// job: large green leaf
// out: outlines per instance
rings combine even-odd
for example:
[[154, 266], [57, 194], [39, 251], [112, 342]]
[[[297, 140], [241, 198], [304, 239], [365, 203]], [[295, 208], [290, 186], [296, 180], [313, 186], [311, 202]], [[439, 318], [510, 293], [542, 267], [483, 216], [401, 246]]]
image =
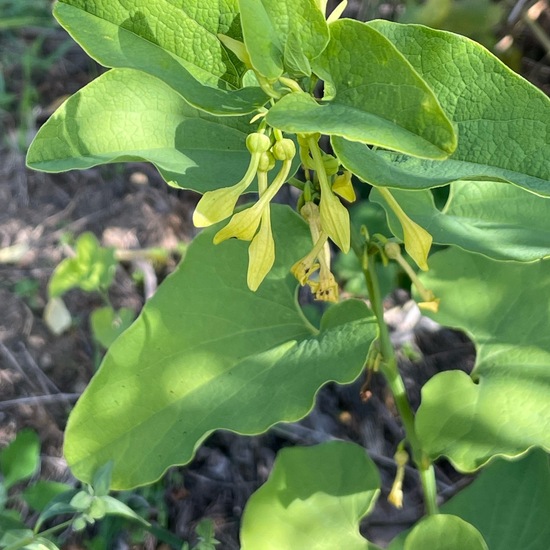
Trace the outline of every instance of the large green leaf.
[[170, 465], [188, 462], [199, 444], [215, 429], [226, 429], [246, 434], [258, 434], [279, 421], [294, 421], [306, 415], [312, 407], [315, 393], [327, 381], [350, 382], [360, 373], [370, 344], [376, 333], [374, 320], [363, 302], [348, 301], [329, 309], [325, 315], [319, 332], [306, 321], [295, 299], [296, 284], [288, 268], [312, 247], [305, 222], [287, 207], [273, 206], [273, 220], [277, 258], [275, 267], [255, 294], [246, 285], [247, 243], [233, 240], [213, 246], [211, 230], [199, 235], [190, 247], [182, 264], [159, 288], [156, 294], [146, 305], [137, 321], [113, 343], [98, 372], [71, 414], [66, 433], [65, 453], [74, 474], [87, 482], [100, 465], [114, 459], [113, 488], [130, 487], [155, 481]]
[[508, 550], [512, 549], [531, 550], [545, 550], [550, 540], [550, 473], [549, 458], [547, 454], [539, 450], [518, 461], [497, 460], [482, 471], [479, 477], [469, 486], [459, 493], [441, 508], [444, 512], [458, 515], [476, 527], [482, 534], [491, 550]]
[[83, 0], [62, 0], [55, 6], [54, 14], [62, 25], [89, 55], [105, 66], [136, 69], [157, 77], [173, 88], [194, 106], [215, 114], [230, 115], [249, 113], [265, 103], [267, 97], [258, 87], [235, 89], [241, 87], [241, 77], [247, 68], [234, 55], [228, 52], [217, 37], [217, 32], [239, 39], [241, 32], [236, 0], [143, 0], [129, 3], [122, 0], [101, 0], [90, 2]]
[[342, 163], [362, 179], [374, 185], [414, 189], [435, 187], [460, 179], [490, 179], [511, 182], [537, 194], [550, 197], [550, 133], [550, 100], [542, 92], [514, 73], [480, 45], [464, 37], [420, 26], [402, 25], [376, 20], [368, 25], [385, 35], [407, 59], [434, 91], [447, 115], [457, 126], [459, 141], [457, 149], [447, 160], [437, 161], [425, 160], [387, 152], [375, 152], [367, 147], [338, 138], [332, 138], [333, 146]]
[[166, 181], [174, 185], [202, 192], [238, 182], [246, 171], [250, 157], [245, 144], [246, 135], [250, 130], [247, 117], [216, 117], [190, 107], [183, 98], [158, 79], [133, 69], [112, 69], [69, 98], [41, 128], [30, 147], [27, 158], [28, 167], [49, 172], [56, 172], [73, 169], [85, 169], [102, 163], [141, 160], [149, 161], [156, 166]]
[[268, 113], [267, 120], [270, 124], [283, 130], [295, 133], [308, 133], [317, 132], [339, 136], [355, 141], [372, 144], [427, 158], [445, 158], [456, 148], [456, 137], [454, 130], [432, 91], [397, 49], [382, 34], [365, 24], [350, 20], [342, 20], [330, 24], [331, 39], [328, 46], [313, 65], [314, 71], [325, 80], [325, 98], [330, 101], [319, 103], [306, 94], [294, 93], [283, 97]]
[[339, 548], [350, 550], [373, 550], [377, 549], [359, 534], [359, 522], [373, 507], [379, 492], [380, 482], [379, 475], [376, 467], [363, 448], [351, 443], [335, 441], [311, 447], [297, 447], [283, 450], [279, 453], [269, 479], [250, 499], [245, 509], [241, 534], [242, 550], [332, 550]]
[[499, 262], [454, 248], [436, 254], [430, 259], [431, 270], [420, 279], [441, 298], [440, 311], [434, 318], [441, 324], [465, 330], [476, 344], [477, 356], [476, 365], [471, 377], [461, 371], [447, 371], [434, 376], [422, 389], [422, 400], [416, 419], [418, 434], [426, 451], [433, 457], [446, 456], [462, 471], [473, 471], [498, 455], [516, 457], [535, 445], [550, 450], [550, 301], [550, 260], [527, 263]]
[[[490, 550], [546, 550], [550, 536], [550, 524], [548, 520], [550, 513], [550, 467], [548, 454], [539, 450], [520, 460], [510, 461], [500, 459], [486, 467], [474, 481], [441, 507], [442, 513], [458, 516], [472, 525], [481, 533]], [[389, 550], [402, 550], [408, 533], [404, 533], [392, 541]], [[471, 547], [464, 545], [465, 550]]]
[[[325, 48], [329, 39], [329, 31], [324, 15], [317, 6], [315, 0], [239, 0], [244, 38], [253, 66], [260, 74], [269, 79], [276, 79], [283, 74], [286, 65], [298, 55], [304, 59], [306, 64], [316, 58]], [[296, 63], [290, 63], [290, 69], [295, 68]]]
[[[501, 182], [481, 181], [458, 181], [451, 184], [449, 197], [445, 206], [441, 211], [435, 206], [433, 196], [430, 190], [407, 191], [392, 189], [392, 194], [410, 218], [431, 233], [434, 243], [457, 246], [467, 251], [476, 252], [498, 260], [532, 261], [550, 256], [550, 225], [548, 221], [550, 210], [550, 201], [511, 185]], [[401, 224], [376, 188], [371, 193], [370, 198], [385, 208], [392, 232], [402, 239]]]

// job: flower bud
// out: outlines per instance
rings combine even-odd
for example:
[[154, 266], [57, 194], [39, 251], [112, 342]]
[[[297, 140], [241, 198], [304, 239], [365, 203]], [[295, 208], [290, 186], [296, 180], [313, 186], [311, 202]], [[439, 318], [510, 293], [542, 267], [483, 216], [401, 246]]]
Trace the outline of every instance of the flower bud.
[[251, 154], [267, 152], [271, 146], [271, 139], [266, 135], [259, 132], [255, 132], [248, 135], [246, 139], [246, 145], [248, 149]]
[[268, 172], [274, 168], [275, 164], [275, 158], [271, 152], [268, 151], [261, 154], [258, 166], [258, 171], [264, 172]]
[[272, 150], [273, 155], [276, 159], [281, 161], [292, 160], [296, 153], [296, 148], [294, 143], [291, 139], [283, 138], [282, 140], [278, 141], [273, 145]]

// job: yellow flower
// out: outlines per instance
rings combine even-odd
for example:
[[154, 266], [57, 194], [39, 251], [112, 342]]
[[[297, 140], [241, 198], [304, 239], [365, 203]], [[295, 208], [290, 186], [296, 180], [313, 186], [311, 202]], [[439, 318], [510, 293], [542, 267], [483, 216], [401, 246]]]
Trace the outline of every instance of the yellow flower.
[[244, 178], [237, 184], [233, 186], [206, 192], [200, 200], [193, 214], [193, 222], [196, 227], [207, 227], [216, 223], [230, 216], [234, 211], [238, 198], [243, 194], [253, 181], [253, 176], [248, 180]]
[[252, 291], [256, 291], [273, 266], [275, 258], [275, 245], [271, 230], [270, 210], [269, 206], [263, 211], [260, 229], [252, 241], [248, 249], [249, 255], [249, 261], [247, 277], [247, 285]]
[[333, 193], [329, 186], [321, 184], [321, 196], [319, 205], [322, 228], [328, 235], [333, 242], [345, 253], [349, 252], [350, 244], [350, 220], [348, 210]]
[[214, 243], [217, 244], [230, 238], [235, 238], [250, 241], [254, 236], [260, 223], [264, 209], [269, 208], [269, 204], [286, 180], [291, 168], [292, 160], [286, 160], [272, 183], [253, 206], [233, 215], [229, 223], [216, 234], [214, 238]]
[[332, 187], [332, 191], [349, 202], [353, 202], [356, 200], [356, 196], [354, 188], [351, 180], [352, 176], [351, 172], [346, 170], [343, 174], [336, 176], [333, 181]]
[[431, 246], [433, 240], [431, 234], [409, 218], [387, 188], [377, 187], [378, 190], [399, 220], [403, 230], [403, 240], [405, 245], [405, 249], [421, 270], [427, 271], [428, 267], [427, 260]]
[[[339, 289], [333, 275], [330, 270], [330, 248], [328, 242], [328, 235], [321, 226], [321, 221], [319, 207], [312, 202], [306, 202], [300, 212], [309, 224], [310, 231], [314, 245], [311, 251], [303, 258], [294, 264], [291, 270], [292, 274], [296, 277], [302, 286], [308, 283], [317, 300], [337, 302]], [[318, 279], [312, 281], [311, 276], [319, 270]]]

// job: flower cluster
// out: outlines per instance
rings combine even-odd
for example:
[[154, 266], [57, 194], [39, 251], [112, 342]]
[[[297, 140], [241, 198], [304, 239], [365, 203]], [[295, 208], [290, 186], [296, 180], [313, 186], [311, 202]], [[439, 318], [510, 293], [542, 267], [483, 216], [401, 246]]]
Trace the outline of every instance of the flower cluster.
[[[249, 134], [246, 144], [251, 156], [248, 168], [241, 181], [232, 186], [206, 192], [199, 202], [193, 216], [193, 222], [198, 227], [207, 227], [231, 216], [229, 223], [215, 234], [214, 240], [216, 244], [231, 238], [249, 241], [249, 262], [246, 282], [253, 292], [258, 288], [273, 266], [275, 258], [275, 246], [271, 228], [270, 202], [288, 178], [296, 151], [295, 143], [275, 131], [275, 142], [262, 131]], [[309, 196], [300, 211], [309, 226], [313, 244], [312, 250], [292, 267], [291, 271], [302, 285], [309, 285], [318, 300], [338, 301], [338, 286], [330, 269], [330, 238], [344, 253], [350, 249], [350, 223], [348, 211], [336, 195], [351, 201], [356, 200], [351, 180], [351, 173], [338, 174], [339, 164], [336, 158], [321, 151], [317, 143], [319, 135], [299, 135], [300, 157], [306, 171], [315, 170], [317, 186], [320, 192], [317, 205]], [[233, 213], [238, 199], [251, 185], [257, 176], [259, 198], [256, 203], [242, 211]], [[268, 172], [274, 168], [276, 159], [282, 162], [282, 167], [271, 183], [268, 182]]]
[[[273, 145], [268, 135], [256, 131], [247, 137], [246, 145], [251, 155], [249, 166], [242, 180], [233, 186], [219, 189], [205, 193], [199, 202], [193, 216], [193, 222], [198, 227], [205, 227], [223, 220], [234, 214], [228, 224], [215, 234], [214, 241], [215, 245], [230, 238], [250, 241], [247, 283], [250, 289], [255, 291], [272, 268], [275, 257], [275, 247], [271, 229], [270, 202], [285, 182], [290, 172], [292, 161], [296, 153], [296, 149], [293, 140], [282, 138], [276, 141]], [[252, 206], [240, 212], [233, 214], [239, 196], [249, 188], [257, 174], [259, 200]], [[268, 184], [267, 174], [275, 165], [275, 160], [282, 161], [282, 167], [272, 183]]]

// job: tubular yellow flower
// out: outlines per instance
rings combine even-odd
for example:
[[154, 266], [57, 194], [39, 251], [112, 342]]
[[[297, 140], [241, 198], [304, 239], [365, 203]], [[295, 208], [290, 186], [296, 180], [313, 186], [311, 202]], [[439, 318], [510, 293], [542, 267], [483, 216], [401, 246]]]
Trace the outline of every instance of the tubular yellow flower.
[[356, 196], [354, 188], [351, 180], [352, 176], [351, 172], [346, 170], [343, 174], [336, 176], [333, 181], [332, 187], [332, 191], [339, 196], [343, 198], [349, 202], [353, 202], [356, 200]]
[[256, 291], [273, 266], [275, 258], [275, 245], [271, 230], [270, 211], [269, 205], [264, 210], [262, 216], [260, 229], [252, 241], [248, 249], [249, 255], [249, 262], [247, 276], [247, 285], [252, 291]]
[[388, 496], [388, 501], [395, 507], [399, 509], [403, 508], [403, 492], [402, 488], [405, 472], [405, 468], [409, 458], [408, 454], [405, 450], [401, 449], [395, 453], [394, 457], [397, 467], [396, 476], [389, 495]]
[[426, 271], [428, 270], [427, 260], [433, 239], [430, 233], [410, 219], [387, 188], [377, 187], [378, 190], [399, 220], [403, 230], [403, 240], [405, 245], [405, 249], [421, 270]]
[[348, 211], [336, 196], [332, 192], [327, 181], [326, 185], [321, 184], [321, 198], [319, 204], [322, 228], [328, 233], [331, 240], [346, 254], [350, 248], [350, 220]]
[[251, 241], [257, 231], [264, 210], [269, 207], [270, 202], [281, 187], [285, 182], [290, 171], [292, 160], [283, 161], [283, 165], [272, 183], [255, 204], [239, 213], [233, 215], [229, 223], [215, 235], [213, 242], [217, 244], [230, 238]]
[[349, 252], [350, 244], [350, 223], [349, 214], [346, 208], [332, 192], [324, 167], [321, 152], [317, 143], [311, 136], [308, 140], [308, 146], [314, 162], [321, 189], [321, 197], [319, 205], [321, 224], [323, 229], [334, 243], [345, 253]]

